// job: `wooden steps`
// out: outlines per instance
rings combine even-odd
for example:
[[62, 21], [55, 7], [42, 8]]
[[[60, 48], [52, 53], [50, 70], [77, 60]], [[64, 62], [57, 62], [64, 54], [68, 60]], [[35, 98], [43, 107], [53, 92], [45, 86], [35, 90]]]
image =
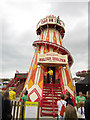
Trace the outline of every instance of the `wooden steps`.
[[57, 101], [60, 100], [60, 96], [61, 92], [60, 85], [58, 84], [45, 84], [43, 88], [43, 98], [40, 103], [41, 108], [40, 115], [43, 116], [53, 116], [54, 117], [58, 115], [58, 110]]

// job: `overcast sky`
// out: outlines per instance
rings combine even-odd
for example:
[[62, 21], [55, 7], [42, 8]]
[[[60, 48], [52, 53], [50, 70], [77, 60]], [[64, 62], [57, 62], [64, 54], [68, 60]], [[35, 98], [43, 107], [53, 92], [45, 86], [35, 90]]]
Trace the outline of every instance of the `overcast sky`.
[[0, 53], [1, 57], [0, 62], [0, 78], [13, 78], [16, 71], [17, 70], [20, 72], [28, 72], [34, 52], [34, 48], [31, 44], [35, 41], [39, 39], [38, 38], [36, 34], [36, 26], [40, 19], [44, 18], [48, 15], [52, 15], [59, 16], [61, 20], [65, 23], [65, 36], [63, 39], [63, 46], [70, 51], [71, 54], [74, 60], [74, 62], [71, 68], [71, 72], [73, 77], [75, 77], [77, 71], [86, 70], [88, 69], [88, 1], [86, 0], [79, 0], [79, 2], [74, 2], [74, 0], [67, 2], [64, 0], [61, 2], [58, 0], [52, 1], [46, 0], [46, 2], [43, 2], [39, 0], [33, 0], [33, 3], [29, 0], [3, 0], [1, 6], [0, 6], [2, 13], [0, 16], [0, 37], [2, 37], [0, 41]]

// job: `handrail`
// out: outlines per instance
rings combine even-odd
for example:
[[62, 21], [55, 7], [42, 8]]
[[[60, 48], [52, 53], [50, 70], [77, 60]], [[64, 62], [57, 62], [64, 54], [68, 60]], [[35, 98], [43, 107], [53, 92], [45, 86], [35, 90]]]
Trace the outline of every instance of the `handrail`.
[[[7, 90], [10, 85], [11, 88], [14, 84], [15, 83], [17, 82], [17, 79], [12, 79], [7, 85], [5, 89]], [[14, 81], [15, 81], [15, 82], [14, 83]]]
[[20, 90], [16, 92], [17, 97], [18, 95], [22, 89], [23, 87], [20, 89], [18, 89]]
[[13, 80], [9, 81], [9, 82], [4, 89], [3, 87], [2, 90], [8, 90], [9, 86], [11, 87], [13, 84]]
[[61, 87], [61, 90], [64, 95], [64, 93], [63, 82], [62, 76], [60, 72], [60, 81], [61, 85], [60, 83]]
[[13, 79], [7, 84], [6, 89], [13, 84], [14, 79]]
[[23, 81], [22, 83], [19, 83], [16, 85], [16, 89], [18, 89], [23, 83], [24, 85]]
[[41, 118], [42, 116], [42, 105], [43, 95], [43, 91], [44, 83], [44, 79], [43, 81], [42, 92], [42, 96], [40, 102], [40, 108], [41, 106], [40, 113]]
[[23, 83], [21, 84], [17, 87], [18, 89], [16, 92], [17, 95], [23, 87]]
[[55, 117], [55, 107], [54, 103], [54, 99], [53, 95], [54, 97], [53, 88], [53, 83], [51, 83], [52, 95], [52, 99], [53, 111], [53, 117]]
[[41, 118], [42, 116], [42, 98], [40, 101], [40, 108], [41, 106], [40, 113]]

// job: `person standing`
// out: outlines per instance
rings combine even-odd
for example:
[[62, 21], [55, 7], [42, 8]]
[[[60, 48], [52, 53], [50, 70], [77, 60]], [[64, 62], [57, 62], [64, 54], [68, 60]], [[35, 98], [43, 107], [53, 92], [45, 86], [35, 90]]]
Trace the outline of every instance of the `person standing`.
[[87, 96], [87, 100], [85, 102], [85, 107], [84, 105], [85, 111], [85, 116], [86, 120], [90, 120], [90, 91], [87, 91], [87, 95], [85, 96]]
[[22, 98], [22, 100], [23, 106], [25, 102], [28, 101], [29, 101], [28, 91], [26, 90], [25, 89], [24, 94]]
[[52, 82], [53, 71], [50, 67], [48, 72], [45, 73], [49, 74], [49, 78], [51, 84], [53, 81]]
[[70, 97], [70, 93], [68, 92], [66, 92], [66, 97], [65, 101], [67, 102], [66, 105], [70, 104], [71, 105], [74, 107], [74, 105], [72, 99]]
[[11, 101], [9, 97], [9, 93], [10, 92], [6, 91], [3, 96], [4, 99], [3, 104], [3, 111], [2, 120], [11, 120], [12, 116], [11, 111], [12, 110], [11, 107]]
[[79, 109], [78, 107], [78, 111], [77, 111], [80, 115], [81, 113], [82, 118], [85, 119], [84, 108], [83, 102], [82, 104], [81, 102]]
[[82, 97], [82, 92], [79, 92], [79, 96], [76, 97], [76, 100], [77, 108], [79, 108], [80, 104], [83, 103], [83, 106], [84, 104], [86, 100], [86, 99], [83, 95]]
[[68, 104], [66, 107], [65, 111], [64, 120], [78, 120], [77, 114], [75, 109], [72, 105]]
[[24, 111], [24, 105], [26, 101], [29, 101], [28, 91], [26, 90], [25, 89], [24, 94], [22, 98], [22, 102], [21, 100], [22, 104], [22, 120], [23, 120], [23, 119], [24, 115], [23, 117]]
[[16, 99], [16, 92], [12, 90], [14, 89], [10, 87], [9, 90], [9, 97], [11, 100], [11, 102]]
[[66, 108], [66, 101], [64, 100], [65, 98], [64, 94], [61, 94], [61, 98], [58, 102], [57, 100], [58, 110], [58, 119], [62, 119], [64, 117], [61, 115], [61, 111], [63, 104], [65, 108], [64, 109]]
[[3, 97], [0, 93], [0, 120], [2, 120], [3, 107]]
[[47, 75], [45, 71], [44, 74], [44, 83], [47, 83]]

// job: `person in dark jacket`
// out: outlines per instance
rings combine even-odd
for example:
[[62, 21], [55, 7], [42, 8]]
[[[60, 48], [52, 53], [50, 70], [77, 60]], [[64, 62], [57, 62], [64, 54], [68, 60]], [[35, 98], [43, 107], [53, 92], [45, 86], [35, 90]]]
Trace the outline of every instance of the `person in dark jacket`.
[[2, 120], [3, 107], [3, 97], [0, 93], [0, 120]]
[[3, 106], [3, 117], [2, 115], [3, 120], [11, 120], [12, 117], [11, 112], [11, 100], [9, 98], [9, 92], [7, 90], [4, 94], [3, 99], [4, 97]]
[[70, 97], [70, 93], [68, 92], [66, 92], [66, 99], [64, 100], [68, 103], [66, 105], [70, 104], [71, 105], [74, 107], [74, 105], [72, 99]]
[[85, 102], [85, 107], [84, 105], [85, 109], [85, 116], [86, 120], [90, 120], [90, 91], [87, 91], [87, 100]]

